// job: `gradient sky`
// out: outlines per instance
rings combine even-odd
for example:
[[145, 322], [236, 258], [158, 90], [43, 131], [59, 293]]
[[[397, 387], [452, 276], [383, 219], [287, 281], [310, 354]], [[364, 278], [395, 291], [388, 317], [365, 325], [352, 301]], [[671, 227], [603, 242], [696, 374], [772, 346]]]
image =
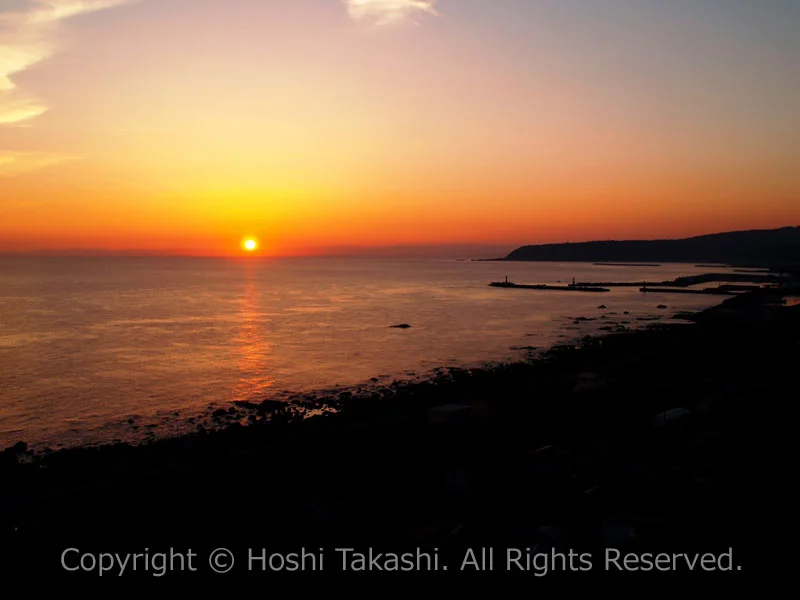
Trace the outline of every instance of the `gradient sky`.
[[75, 248], [182, 250], [195, 253], [237, 253], [242, 236], [258, 236], [266, 254], [312, 254], [328, 247], [409, 244], [502, 244], [683, 236], [725, 230], [800, 225], [800, 2], [793, 0], [141, 0], [0, 0], [0, 250]]

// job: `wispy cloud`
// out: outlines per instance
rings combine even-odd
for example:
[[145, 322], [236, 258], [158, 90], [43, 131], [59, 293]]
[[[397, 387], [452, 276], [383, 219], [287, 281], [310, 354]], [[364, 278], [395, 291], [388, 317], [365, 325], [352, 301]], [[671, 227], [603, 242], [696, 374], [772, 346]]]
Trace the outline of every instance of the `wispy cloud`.
[[31, 152], [6, 151], [0, 150], [0, 178], [5, 177], [19, 175], [34, 171], [50, 166], [73, 160], [77, 160], [81, 157], [49, 153]]
[[404, 21], [425, 13], [433, 15], [437, 15], [435, 8], [436, 0], [343, 0], [347, 6], [350, 16], [356, 21], [367, 21], [382, 25]]
[[136, 0], [23, 0], [19, 9], [11, 10], [0, 7], [0, 125], [14, 124], [29, 120], [45, 112], [48, 108], [41, 100], [20, 89], [13, 80], [14, 76], [30, 68], [53, 55], [57, 50], [57, 33], [62, 21], [75, 16], [94, 12], [128, 3]]

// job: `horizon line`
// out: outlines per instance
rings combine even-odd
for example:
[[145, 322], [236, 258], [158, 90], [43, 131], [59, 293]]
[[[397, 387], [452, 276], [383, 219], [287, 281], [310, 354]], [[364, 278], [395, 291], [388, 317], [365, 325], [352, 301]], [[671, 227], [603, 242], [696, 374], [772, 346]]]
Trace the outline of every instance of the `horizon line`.
[[[527, 246], [537, 246], [615, 242], [685, 240], [700, 237], [732, 233], [776, 230], [798, 228], [800, 225], [786, 225], [778, 227], [728, 230], [671, 238], [630, 238], [620, 239], [610, 238], [575, 241], [525, 243], [514, 242], [502, 243], [485, 243], [473, 242], [433, 244], [396, 244], [376, 246], [362, 246], [350, 244], [344, 244], [316, 247], [305, 253], [269, 254], [260, 253], [248, 254], [232, 252], [208, 252], [195, 249], [142, 249], [72, 248], [16, 250], [0, 250], [0, 257], [73, 257], [77, 258], [106, 257], [176, 257], [199, 258], [342, 258], [374, 257], [376, 252], [383, 258], [392, 257], [391, 252], [415, 251], [414, 258], [437, 258], [436, 250], [444, 251], [494, 249], [508, 248], [509, 252], [514, 249]], [[413, 256], [399, 254], [396, 258], [409, 258]], [[424, 254], [425, 249], [432, 252], [429, 257]]]
[[[189, 248], [179, 249], [141, 249], [71, 248], [12, 250], [0, 250], [0, 257], [30, 257], [34, 258], [53, 257], [83, 258], [102, 257], [120, 257], [125, 258], [142, 257], [205, 258], [236, 258], [257, 259], [280, 258], [368, 258], [372, 257], [423, 258], [455, 257], [452, 253], [471, 254], [495, 250], [511, 251], [520, 244], [448, 244], [432, 245], [420, 244], [376, 246], [355, 246], [345, 245], [311, 249], [307, 252], [278, 253], [274, 254], [259, 252], [252, 253], [215, 251], [203, 251]], [[442, 256], [449, 251], [450, 256]]]

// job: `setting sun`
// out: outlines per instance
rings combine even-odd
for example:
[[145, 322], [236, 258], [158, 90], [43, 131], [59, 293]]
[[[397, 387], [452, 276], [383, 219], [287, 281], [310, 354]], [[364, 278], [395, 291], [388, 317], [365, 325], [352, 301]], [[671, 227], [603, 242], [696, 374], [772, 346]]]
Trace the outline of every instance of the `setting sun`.
[[251, 238], [250, 239], [246, 239], [243, 243], [243, 247], [246, 251], [251, 252], [256, 250], [258, 246], [258, 244], [256, 240]]

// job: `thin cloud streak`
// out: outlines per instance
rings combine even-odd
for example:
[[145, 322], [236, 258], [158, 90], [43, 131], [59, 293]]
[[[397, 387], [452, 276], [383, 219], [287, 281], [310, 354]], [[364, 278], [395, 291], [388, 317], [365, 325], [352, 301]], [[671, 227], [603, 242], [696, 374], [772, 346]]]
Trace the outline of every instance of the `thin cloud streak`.
[[12, 125], [19, 124], [36, 117], [46, 112], [46, 108], [34, 99], [23, 97], [17, 94], [9, 94], [7, 97], [8, 92], [0, 92], [0, 125]]
[[17, 87], [13, 80], [14, 76], [27, 70], [57, 53], [57, 35], [60, 24], [66, 19], [130, 3], [137, 0], [28, 0], [23, 10], [0, 12], [0, 125], [14, 124], [29, 120], [46, 112], [47, 108], [41, 100], [30, 95]]
[[344, 0], [350, 15], [354, 20], [372, 22], [378, 25], [385, 25], [404, 21], [425, 13], [432, 15], [438, 15], [435, 6], [436, 0]]
[[79, 160], [81, 157], [75, 156], [35, 152], [4, 151], [0, 150], [0, 178], [19, 175], [39, 170], [43, 168], [63, 163], [68, 161]]

